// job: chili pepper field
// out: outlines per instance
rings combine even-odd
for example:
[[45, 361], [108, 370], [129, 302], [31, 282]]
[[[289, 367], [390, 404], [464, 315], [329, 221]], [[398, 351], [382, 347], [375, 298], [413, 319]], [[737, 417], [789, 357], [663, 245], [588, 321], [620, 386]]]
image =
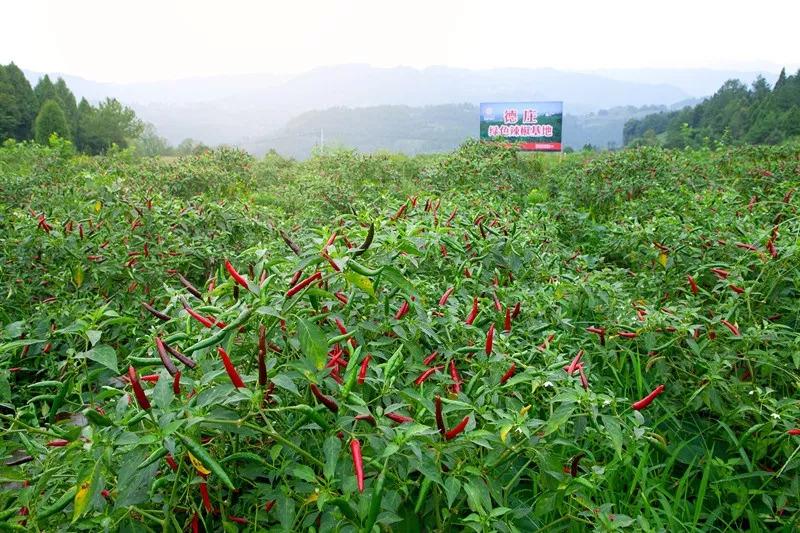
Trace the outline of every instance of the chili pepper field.
[[452, 153], [416, 157], [336, 151], [299, 162], [223, 149], [180, 159], [142, 159], [122, 150], [103, 157], [76, 156], [68, 145], [5, 144], [0, 150], [0, 528], [13, 531], [665, 531], [796, 530], [800, 521], [800, 193], [800, 146], [719, 148], [713, 151], [667, 151], [650, 147], [612, 153], [530, 157], [501, 146], [469, 142]]

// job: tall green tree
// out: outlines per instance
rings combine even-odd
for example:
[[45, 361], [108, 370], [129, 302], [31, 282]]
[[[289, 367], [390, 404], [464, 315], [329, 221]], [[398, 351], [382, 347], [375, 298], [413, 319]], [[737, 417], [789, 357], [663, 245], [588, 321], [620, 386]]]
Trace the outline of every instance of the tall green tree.
[[41, 144], [48, 144], [50, 135], [54, 133], [63, 138], [69, 138], [69, 130], [65, 113], [55, 99], [51, 99], [44, 102], [36, 118], [34, 125], [34, 137], [37, 142]]
[[31, 85], [25, 77], [23, 73], [13, 62], [6, 66], [0, 65], [0, 141], [10, 137], [19, 140], [31, 139], [32, 134], [32, 126], [39, 107]]
[[143, 124], [137, 118], [133, 110], [123, 105], [115, 99], [108, 98], [96, 108], [92, 108], [90, 113], [84, 108], [79, 115], [79, 149], [92, 154], [104, 153], [114, 144], [121, 148], [127, 148], [131, 141], [139, 137], [143, 130]]
[[65, 81], [59, 77], [54, 87], [56, 96], [66, 115], [70, 129], [70, 131], [74, 133], [77, 129], [78, 112], [76, 99], [74, 95], [68, 87]]
[[53, 99], [58, 100], [58, 96], [55, 87], [50, 78], [46, 73], [44, 76], [39, 79], [36, 85], [33, 89], [39, 105], [39, 109], [48, 100]]

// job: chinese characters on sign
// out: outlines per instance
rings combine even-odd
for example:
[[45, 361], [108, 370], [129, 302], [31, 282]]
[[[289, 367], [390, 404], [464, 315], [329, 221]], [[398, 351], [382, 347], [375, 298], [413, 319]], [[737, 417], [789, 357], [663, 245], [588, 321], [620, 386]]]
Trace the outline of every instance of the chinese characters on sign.
[[562, 125], [563, 106], [561, 102], [507, 102], [505, 103], [482, 103], [480, 107], [480, 138], [486, 140], [504, 141], [518, 144], [520, 150], [537, 151], [561, 151]]

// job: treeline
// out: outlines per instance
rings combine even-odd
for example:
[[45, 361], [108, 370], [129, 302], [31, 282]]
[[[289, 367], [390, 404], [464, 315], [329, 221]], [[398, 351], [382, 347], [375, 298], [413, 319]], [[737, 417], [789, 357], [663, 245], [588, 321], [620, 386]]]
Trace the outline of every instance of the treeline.
[[772, 89], [763, 77], [757, 78], [749, 88], [739, 80], [729, 80], [712, 96], [696, 106], [677, 111], [652, 114], [643, 118], [630, 120], [624, 125], [623, 136], [625, 145], [659, 145], [669, 148], [699, 147], [716, 140], [729, 143], [778, 144], [800, 135], [800, 70], [793, 76], [787, 76], [784, 68]]
[[0, 142], [10, 139], [21, 141], [32, 139], [41, 144], [47, 144], [52, 134], [71, 141], [79, 151], [91, 154], [105, 153], [113, 144], [124, 149], [142, 134], [145, 125], [136, 117], [135, 112], [111, 97], [95, 106], [82, 97], [79, 103], [63, 79], [58, 78], [55, 84], [47, 74], [32, 88], [21, 70], [13, 63], [0, 66]]

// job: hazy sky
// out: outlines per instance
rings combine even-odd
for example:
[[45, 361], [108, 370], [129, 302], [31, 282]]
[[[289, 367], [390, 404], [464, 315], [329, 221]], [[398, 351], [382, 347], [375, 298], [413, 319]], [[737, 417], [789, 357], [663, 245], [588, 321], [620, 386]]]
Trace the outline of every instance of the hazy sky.
[[139, 0], [135, 2], [110, 0], [69, 1], [8, 0], [0, 8], [0, 63], [15, 62], [25, 69], [73, 74], [100, 81], [142, 81], [237, 73], [297, 73], [317, 66], [359, 62], [380, 66], [414, 66], [444, 65], [471, 68], [512, 67], [548, 67], [576, 70], [653, 67], [769, 68], [786, 65], [794, 71], [800, 64], [800, 0], [675, 0], [535, 1], [377, 0], [205, 1]]

